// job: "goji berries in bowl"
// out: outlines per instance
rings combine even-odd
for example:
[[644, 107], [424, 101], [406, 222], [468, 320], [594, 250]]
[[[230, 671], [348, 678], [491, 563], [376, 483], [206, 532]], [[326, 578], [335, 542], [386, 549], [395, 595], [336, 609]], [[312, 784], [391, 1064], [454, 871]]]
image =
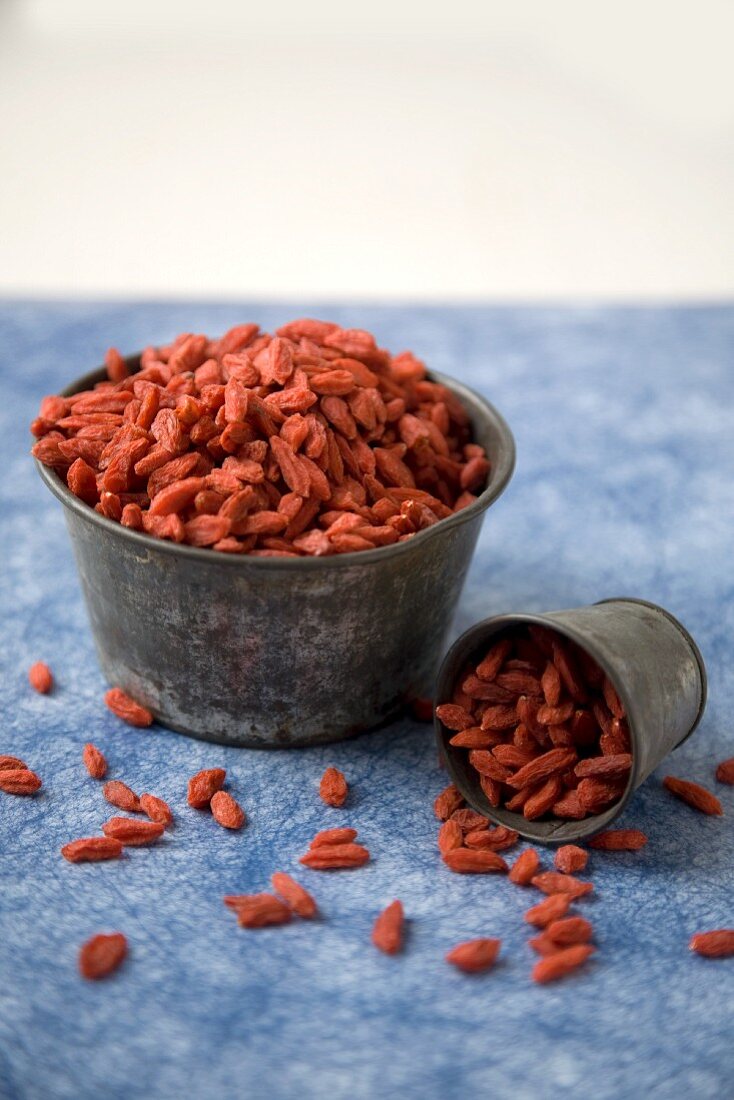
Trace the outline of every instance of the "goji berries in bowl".
[[637, 599], [616, 599], [581, 608], [544, 614], [509, 614], [490, 618], [470, 629], [455, 643], [444, 661], [439, 678], [435, 721], [439, 745], [454, 784], [474, 810], [537, 841], [549, 843], [574, 841], [606, 827], [621, 811], [634, 791], [665, 757], [692, 733], [700, 720], [706, 702], [706, 672], [699, 650], [685, 628], [662, 607]]
[[392, 358], [367, 334], [307, 320], [283, 327], [276, 338], [256, 336], [257, 326], [239, 326], [216, 342], [194, 336], [126, 360], [108, 355], [108, 375], [101, 369], [71, 385], [59, 398], [45, 399], [34, 429], [40, 476], [63, 504], [103, 673], [167, 725], [195, 736], [233, 744], [280, 747], [340, 740], [389, 720], [412, 698], [428, 694], [486, 510], [507, 485], [514, 467], [514, 443], [508, 426], [492, 406], [458, 382], [428, 372], [409, 354]]

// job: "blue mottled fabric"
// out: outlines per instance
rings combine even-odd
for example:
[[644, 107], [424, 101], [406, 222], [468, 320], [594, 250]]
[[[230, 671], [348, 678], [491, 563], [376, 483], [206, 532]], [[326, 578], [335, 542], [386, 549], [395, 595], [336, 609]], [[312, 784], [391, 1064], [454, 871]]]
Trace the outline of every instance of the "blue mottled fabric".
[[[696, 930], [734, 925], [734, 789], [717, 785], [727, 815], [705, 818], [672, 799], [659, 784], [666, 770], [714, 786], [714, 762], [734, 754], [732, 519], [734, 515], [734, 309], [331, 307], [324, 303], [170, 304], [46, 304], [7, 302], [0, 308], [3, 569], [0, 573], [2, 729], [0, 751], [21, 755], [44, 776], [43, 791], [31, 800], [0, 795], [0, 1094], [4, 1100], [115, 1100], [126, 1097], [298, 1100], [502, 1098], [719, 1098], [732, 1095], [734, 960], [711, 961], [690, 955], [687, 939]], [[637, 854], [591, 854], [594, 898], [579, 905], [594, 922], [599, 953], [584, 971], [556, 986], [534, 987], [524, 914], [531, 894], [499, 878], [454, 876], [438, 862], [431, 800], [446, 781], [437, 767], [431, 729], [408, 720], [348, 744], [276, 753], [217, 748], [162, 729], [132, 730], [108, 713], [60, 507], [44, 490], [28, 457], [27, 426], [41, 398], [97, 364], [110, 342], [129, 352], [184, 330], [218, 332], [237, 321], [256, 319], [269, 328], [305, 312], [372, 329], [394, 351], [409, 346], [436, 368], [461, 378], [496, 403], [516, 433], [519, 465], [506, 495], [490, 510], [457, 617], [456, 632], [494, 611], [556, 609], [627, 593], [660, 602], [681, 619], [700, 643], [710, 674], [710, 704], [699, 730], [636, 794], [621, 824], [645, 829], [650, 845]], [[96, 831], [111, 811], [80, 762], [87, 739], [104, 749], [113, 775], [171, 801], [177, 824], [155, 848], [133, 850], [117, 863], [71, 866], [58, 855], [63, 842]], [[316, 894], [323, 918], [262, 931], [242, 931], [220, 901], [223, 893], [264, 890], [274, 869], [295, 872]], [[315, 830], [353, 824], [374, 855], [370, 865], [353, 873], [309, 873], [296, 862]], [[221, 764], [250, 819], [242, 833], [228, 833], [184, 802], [188, 775]], [[106, 983], [84, 983], [77, 974], [77, 947], [94, 932], [120, 929], [130, 938], [130, 957]], [[442, 960], [455, 942], [481, 935], [502, 937], [501, 962], [486, 976], [463, 977]], [[375, 913], [398, 896], [410, 917], [405, 953], [392, 959], [375, 952], [368, 939]], [[352, 787], [346, 809], [328, 809], [316, 797], [318, 777], [330, 763], [344, 770]], [[58, 686], [49, 698], [30, 692], [25, 672], [39, 658], [52, 664]]]

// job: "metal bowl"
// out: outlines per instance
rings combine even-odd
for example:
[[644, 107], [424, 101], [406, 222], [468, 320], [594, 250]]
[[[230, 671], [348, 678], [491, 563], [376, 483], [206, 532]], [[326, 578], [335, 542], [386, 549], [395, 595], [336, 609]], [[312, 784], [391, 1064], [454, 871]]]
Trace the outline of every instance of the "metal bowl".
[[[227, 744], [260, 747], [302, 746], [341, 740], [381, 724], [396, 716], [410, 699], [431, 693], [438, 664], [485, 513], [505, 488], [514, 470], [515, 444], [505, 420], [489, 403], [461, 384], [434, 372], [430, 377], [452, 389], [470, 415], [475, 440], [485, 447], [491, 466], [489, 483], [474, 504], [403, 542], [373, 550], [321, 558], [271, 559], [221, 553], [160, 540], [108, 520], [73, 495], [55, 471], [37, 462], [40, 477], [63, 506], [96, 646], [104, 676], [148, 707], [163, 725], [195, 737]], [[68, 386], [64, 397], [89, 388], [107, 376], [102, 368]], [[139, 368], [139, 356], [126, 360], [131, 371]]]

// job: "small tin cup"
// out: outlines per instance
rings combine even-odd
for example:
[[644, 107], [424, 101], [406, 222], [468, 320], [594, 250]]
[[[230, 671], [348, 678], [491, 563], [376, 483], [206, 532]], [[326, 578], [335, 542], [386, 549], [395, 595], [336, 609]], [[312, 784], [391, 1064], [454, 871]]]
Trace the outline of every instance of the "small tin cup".
[[625, 709], [632, 748], [632, 765], [626, 789], [620, 799], [608, 809], [580, 820], [527, 820], [520, 814], [491, 806], [480, 786], [478, 773], [470, 766], [467, 751], [449, 744], [452, 733], [435, 717], [439, 749], [453, 783], [474, 810], [536, 842], [549, 844], [573, 842], [606, 828], [621, 813], [632, 794], [669, 753], [687, 739], [699, 723], [705, 707], [707, 688], [706, 670], [699, 649], [687, 630], [669, 612], [654, 604], [634, 598], [617, 598], [584, 607], [542, 614], [514, 613], [488, 618], [468, 630], [454, 644], [441, 666], [436, 697], [438, 703], [449, 701], [468, 662], [479, 661], [494, 640], [510, 628], [532, 623], [548, 627], [582, 647], [597, 663], [613, 683]]

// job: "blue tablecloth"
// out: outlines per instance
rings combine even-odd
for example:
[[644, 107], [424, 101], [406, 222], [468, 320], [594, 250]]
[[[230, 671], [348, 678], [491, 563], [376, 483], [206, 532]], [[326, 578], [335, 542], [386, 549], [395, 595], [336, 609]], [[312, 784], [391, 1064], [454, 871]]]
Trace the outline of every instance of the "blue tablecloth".
[[[77, 1100], [129, 1097], [277, 1100], [482, 1097], [717, 1098], [732, 1094], [734, 960], [708, 961], [690, 954], [687, 940], [695, 930], [734, 925], [734, 790], [717, 785], [727, 816], [706, 818], [670, 798], [659, 783], [666, 771], [714, 785], [713, 763], [734, 753], [734, 678], [731, 667], [734, 487], [734, 308], [438, 308], [339, 306], [311, 302], [226, 304], [52, 304], [7, 302], [0, 307], [3, 570], [0, 574], [2, 701], [1, 751], [21, 755], [43, 775], [44, 790], [32, 800], [0, 795], [0, 1097]], [[462, 379], [496, 403], [517, 435], [518, 467], [507, 493], [489, 514], [456, 620], [456, 633], [486, 614], [512, 609], [548, 610], [627, 593], [660, 602], [681, 619], [700, 643], [710, 673], [710, 702], [700, 730], [637, 792], [621, 823], [647, 831], [650, 845], [639, 854], [592, 854], [595, 899], [581, 904], [594, 923], [599, 952], [584, 972], [552, 987], [529, 982], [533, 957], [522, 916], [529, 894], [499, 878], [453, 876], [437, 859], [432, 799], [443, 785], [429, 727], [407, 720], [353, 742], [309, 751], [269, 753], [219, 748], [160, 729], [130, 730], [108, 712], [60, 508], [42, 486], [29, 459], [27, 427], [41, 398], [97, 364], [110, 342], [128, 351], [187, 330], [217, 333], [236, 321], [256, 319], [268, 328], [304, 312], [370, 328], [394, 351], [410, 346], [432, 366]], [[87, 739], [104, 749], [113, 775], [171, 801], [178, 823], [160, 844], [113, 864], [71, 866], [58, 855], [64, 841], [96, 832], [111, 810], [79, 762]], [[270, 872], [280, 867], [305, 879], [322, 907], [322, 920], [255, 932], [239, 930], [222, 894], [267, 889]], [[232, 835], [185, 805], [185, 779], [199, 768], [221, 764], [250, 818], [246, 830]], [[315, 830], [344, 822], [356, 826], [375, 858], [358, 872], [320, 876], [296, 862]], [[83, 983], [77, 973], [77, 946], [95, 931], [124, 930], [132, 946], [125, 967], [105, 983]], [[503, 938], [501, 964], [485, 976], [466, 978], [442, 961], [452, 944], [481, 934]], [[410, 921], [405, 955], [390, 959], [373, 950], [368, 937], [375, 912], [396, 896], [402, 899]], [[329, 763], [344, 770], [353, 790], [345, 810], [326, 809], [316, 796], [317, 779]], [[26, 669], [39, 658], [53, 666], [58, 686], [49, 698], [29, 691]]]

